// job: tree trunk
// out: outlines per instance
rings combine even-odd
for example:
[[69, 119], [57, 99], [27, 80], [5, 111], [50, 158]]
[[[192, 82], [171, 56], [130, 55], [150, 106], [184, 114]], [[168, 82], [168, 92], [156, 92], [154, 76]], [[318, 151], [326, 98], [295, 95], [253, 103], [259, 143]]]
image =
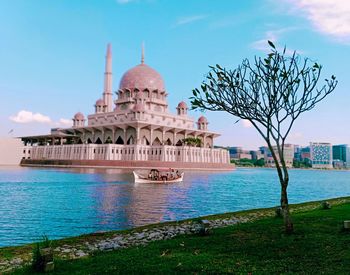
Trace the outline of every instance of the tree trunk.
[[285, 232], [288, 234], [292, 234], [294, 230], [292, 220], [290, 216], [288, 200], [287, 192], [288, 180], [283, 181], [285, 182], [281, 182], [281, 205], [284, 221], [285, 228]]

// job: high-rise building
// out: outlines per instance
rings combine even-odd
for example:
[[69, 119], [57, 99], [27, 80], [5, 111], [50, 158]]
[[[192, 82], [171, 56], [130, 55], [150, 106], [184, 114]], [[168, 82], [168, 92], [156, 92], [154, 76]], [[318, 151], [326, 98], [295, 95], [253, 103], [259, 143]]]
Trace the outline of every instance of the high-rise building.
[[[292, 167], [293, 166], [294, 152], [294, 145], [290, 144], [285, 144], [284, 147], [283, 153], [286, 166], [288, 167]], [[266, 166], [270, 166], [273, 167], [275, 166], [275, 162], [272, 156], [272, 154], [268, 147], [264, 146], [259, 148], [260, 150], [264, 155], [265, 162]], [[277, 158], [279, 159], [278, 153], [277, 146], [274, 146], [273, 149], [276, 154]]]
[[350, 148], [347, 144], [343, 144], [341, 145], [334, 145], [332, 149], [333, 151], [333, 161], [338, 163], [338, 167], [349, 168], [350, 168]]
[[310, 156], [311, 164], [313, 168], [325, 168], [329, 169], [333, 167], [333, 162], [332, 147], [331, 143], [311, 142], [310, 145]]
[[310, 153], [310, 147], [308, 146], [303, 148], [302, 148], [300, 152], [300, 161], [302, 161], [306, 162], [307, 160], [309, 163], [311, 158]]

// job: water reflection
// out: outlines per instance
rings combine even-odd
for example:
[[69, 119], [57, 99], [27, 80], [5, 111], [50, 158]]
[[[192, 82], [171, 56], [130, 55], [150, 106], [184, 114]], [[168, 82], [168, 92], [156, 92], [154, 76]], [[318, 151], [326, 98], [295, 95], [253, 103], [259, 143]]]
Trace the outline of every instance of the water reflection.
[[[32, 241], [46, 233], [51, 238], [59, 238], [99, 231], [122, 229], [156, 222], [183, 219], [217, 213], [277, 205], [279, 200], [279, 186], [276, 174], [273, 169], [240, 169], [230, 172], [213, 173], [207, 172], [186, 172], [184, 182], [179, 184], [134, 184], [131, 170], [115, 169], [92, 169], [88, 168], [76, 169], [0, 168], [0, 242], [0, 246], [21, 244]], [[291, 182], [289, 190], [291, 203], [340, 196], [350, 195], [350, 171], [329, 171], [291, 170]]]

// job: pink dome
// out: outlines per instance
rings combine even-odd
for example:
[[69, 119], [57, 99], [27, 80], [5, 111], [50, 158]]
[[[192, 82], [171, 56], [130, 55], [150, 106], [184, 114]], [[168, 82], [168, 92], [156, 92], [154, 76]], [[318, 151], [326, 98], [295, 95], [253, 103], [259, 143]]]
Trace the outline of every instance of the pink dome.
[[178, 105], [177, 107], [180, 108], [184, 108], [184, 109], [188, 108], [186, 103], [183, 101], [181, 101]]
[[164, 91], [165, 89], [164, 83], [162, 77], [157, 71], [145, 64], [140, 64], [127, 71], [123, 76], [120, 82], [119, 89], [128, 89], [132, 90], [136, 88], [140, 90], [144, 90], [144, 89]]
[[75, 120], [84, 120], [84, 115], [80, 112], [79, 112], [75, 114], [74, 117]]
[[140, 103], [136, 104], [133, 109], [133, 110], [137, 112], [141, 112], [144, 111], [144, 105], [142, 104], [138, 104]]
[[203, 116], [201, 116], [198, 120], [199, 123], [207, 123], [207, 119]]
[[97, 106], [104, 106], [105, 105], [103, 100], [102, 99], [98, 99], [95, 104]]

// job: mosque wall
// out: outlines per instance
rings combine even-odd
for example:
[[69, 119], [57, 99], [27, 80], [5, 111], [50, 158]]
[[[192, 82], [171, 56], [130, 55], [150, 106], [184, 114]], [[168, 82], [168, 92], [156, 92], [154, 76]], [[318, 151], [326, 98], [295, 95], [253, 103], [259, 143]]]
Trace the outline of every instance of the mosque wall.
[[221, 149], [216, 149], [200, 147], [180, 146], [155, 145], [151, 146], [143, 145], [127, 145], [105, 144], [74, 144], [70, 145], [35, 146], [28, 146], [24, 149], [31, 150], [30, 156], [25, 159], [40, 160], [132, 160], [155, 161], [199, 162], [200, 163], [221, 163], [226, 164], [230, 162], [229, 154], [227, 150]]

